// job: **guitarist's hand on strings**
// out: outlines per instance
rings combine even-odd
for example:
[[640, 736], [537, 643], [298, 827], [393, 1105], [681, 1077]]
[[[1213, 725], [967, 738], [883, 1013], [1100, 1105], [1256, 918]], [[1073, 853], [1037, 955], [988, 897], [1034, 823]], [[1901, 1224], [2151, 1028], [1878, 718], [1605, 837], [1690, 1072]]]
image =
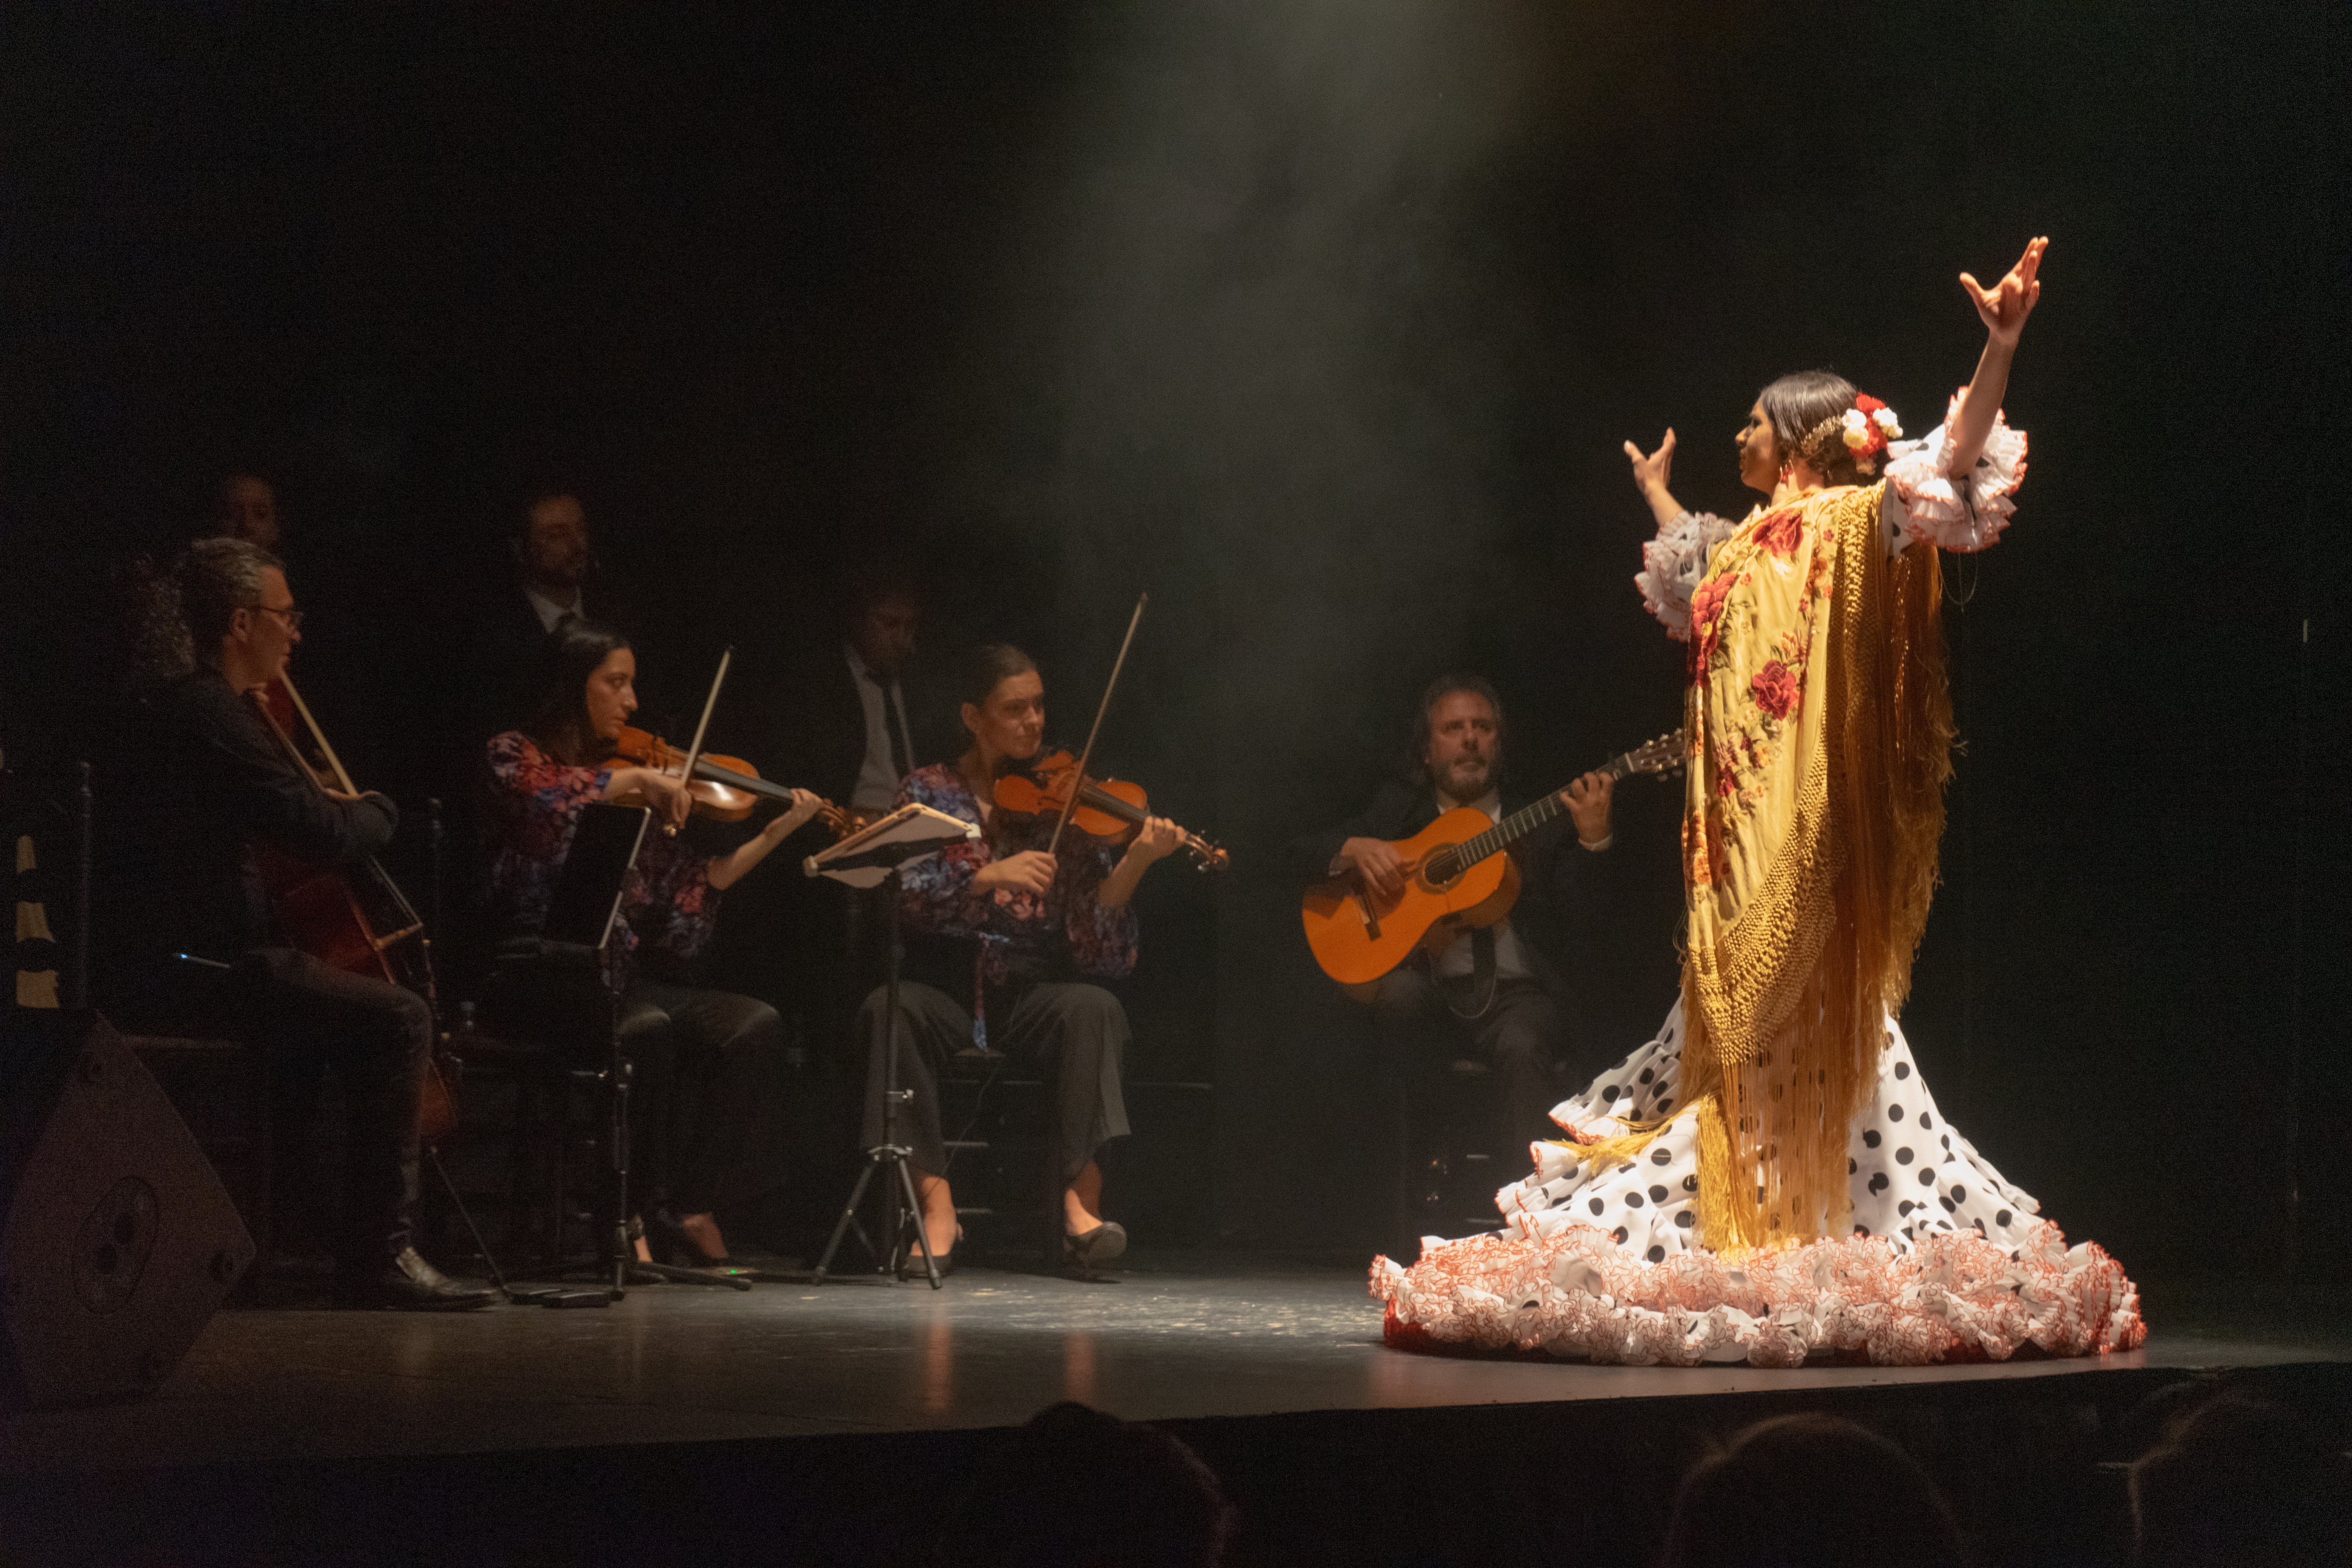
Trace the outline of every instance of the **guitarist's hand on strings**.
[[1345, 839], [1332, 868], [1334, 876], [1353, 868], [1374, 896], [1385, 900], [1400, 896], [1405, 885], [1405, 868], [1393, 845], [1384, 840], [1361, 837]]
[[1611, 806], [1614, 780], [1609, 773], [1595, 772], [1581, 775], [1559, 793], [1570, 814], [1580, 843], [1588, 847], [1595, 847], [1612, 837]]

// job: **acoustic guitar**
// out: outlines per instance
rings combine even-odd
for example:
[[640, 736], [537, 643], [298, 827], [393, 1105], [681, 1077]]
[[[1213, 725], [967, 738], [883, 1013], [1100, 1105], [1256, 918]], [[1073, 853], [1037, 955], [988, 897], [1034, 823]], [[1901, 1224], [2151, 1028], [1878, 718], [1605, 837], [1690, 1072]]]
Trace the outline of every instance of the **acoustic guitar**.
[[[1519, 892], [1518, 868], [1505, 851], [1520, 839], [1569, 813], [1566, 791], [1556, 791], [1496, 823], [1475, 806], [1448, 810], [1411, 839], [1392, 843], [1407, 874], [1402, 892], [1385, 901], [1373, 895], [1354, 872], [1310, 887], [1303, 900], [1302, 919], [1310, 949], [1326, 974], [1348, 986], [1369, 985], [1393, 969], [1424, 943], [1441, 949], [1465, 931], [1495, 924], [1507, 917]], [[1662, 775], [1681, 771], [1686, 758], [1684, 732], [1678, 729], [1612, 759], [1595, 770], [1617, 780], [1636, 773]]]

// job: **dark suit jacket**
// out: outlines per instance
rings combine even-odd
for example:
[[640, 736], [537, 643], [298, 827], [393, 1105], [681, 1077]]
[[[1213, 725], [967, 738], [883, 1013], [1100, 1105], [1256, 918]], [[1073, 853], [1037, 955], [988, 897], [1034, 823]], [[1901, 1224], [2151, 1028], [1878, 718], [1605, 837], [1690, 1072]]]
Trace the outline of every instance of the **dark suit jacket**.
[[464, 752], [470, 763], [478, 763], [484, 743], [494, 734], [517, 727], [525, 716], [522, 711], [546, 633], [521, 586], [508, 580], [498, 591], [480, 595], [467, 613], [462, 633], [461, 668], [466, 686]]
[[[478, 768], [485, 742], [493, 735], [521, 725], [547, 634], [520, 582], [509, 573], [463, 604], [455, 645], [460, 651], [457, 678], [463, 700], [464, 738], [458, 749], [466, 780]], [[637, 618], [618, 592], [598, 579], [585, 587], [581, 599], [587, 618], [627, 635], [635, 647], [639, 668], [640, 728], [675, 722], [677, 715], [665, 710], [664, 698], [690, 685], [692, 673], [669, 668], [658, 650], [648, 651]], [[683, 743], [685, 736], [666, 736]]]
[[[1616, 900], [1622, 858], [1613, 849], [1589, 852], [1576, 842], [1570, 819], [1564, 816], [1516, 844], [1511, 850], [1520, 868], [1522, 889], [1509, 917], [1532, 975], [1565, 1005], [1570, 999], [1580, 966], [1574, 960], [1592, 923]], [[1394, 841], [1409, 838], [1436, 820], [1439, 811], [1434, 789], [1393, 780], [1384, 784], [1362, 811], [1331, 828], [1294, 840], [1286, 851], [1286, 861], [1299, 889], [1328, 879], [1329, 864], [1348, 837], [1362, 837]], [[1507, 794], [1502, 804], [1505, 817], [1529, 804], [1529, 798]]]
[[[837, 635], [782, 638], [756, 662], [743, 660], [723, 696], [712, 729], [772, 782], [810, 789], [840, 805], [849, 806], [864, 763], [867, 742], [865, 710]], [[789, 1006], [799, 1005], [840, 1010], [843, 991], [856, 991], [859, 979], [848, 973], [846, 889], [828, 879], [804, 878], [797, 861], [832, 840], [822, 825], [814, 823], [793, 837], [761, 870], [730, 890], [709, 970], [712, 982]]]
[[397, 824], [396, 807], [378, 795], [350, 804], [331, 799], [294, 769], [257, 713], [215, 672], [186, 675], [145, 704], [113, 774], [111, 826], [105, 837], [111, 959], [131, 970], [152, 970], [181, 951], [224, 962], [273, 941], [268, 898], [249, 846], [259, 840], [313, 862], [350, 866], [386, 847]]
[[779, 734], [779, 753], [794, 773], [794, 781], [847, 807], [864, 764], [868, 742], [865, 712], [856, 683], [838, 643], [831, 643], [806, 657], [791, 686], [782, 693], [775, 718]]

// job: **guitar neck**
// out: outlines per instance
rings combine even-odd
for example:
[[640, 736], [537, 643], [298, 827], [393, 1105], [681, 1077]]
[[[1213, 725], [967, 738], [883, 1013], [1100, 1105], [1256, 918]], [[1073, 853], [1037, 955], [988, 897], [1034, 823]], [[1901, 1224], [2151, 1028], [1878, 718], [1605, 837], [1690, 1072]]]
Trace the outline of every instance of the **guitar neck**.
[[[1553, 790], [1531, 805], [1501, 819], [1492, 827], [1454, 847], [1452, 853], [1459, 858], [1459, 864], [1465, 868], [1509, 847], [1514, 843], [1567, 814], [1570, 809], [1560, 792]], [[1633, 773], [1631, 752], [1613, 757], [1593, 771], [1617, 781]]]

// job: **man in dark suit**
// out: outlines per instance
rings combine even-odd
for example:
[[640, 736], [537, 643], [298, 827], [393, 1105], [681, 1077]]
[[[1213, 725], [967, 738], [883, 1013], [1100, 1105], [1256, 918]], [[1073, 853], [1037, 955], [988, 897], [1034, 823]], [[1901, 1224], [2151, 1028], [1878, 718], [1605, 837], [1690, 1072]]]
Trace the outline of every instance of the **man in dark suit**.
[[[903, 684], [919, 643], [923, 607], [917, 589], [902, 576], [877, 571], [854, 578], [842, 595], [840, 612], [814, 647], [785, 655], [783, 676], [767, 685], [732, 685], [721, 702], [726, 731], [749, 737], [764, 769], [869, 818], [889, 811], [900, 780], [915, 766], [912, 731]], [[830, 879], [780, 879], [733, 902], [716, 961], [732, 985], [810, 1015], [821, 1031], [831, 1034], [877, 980], [882, 958], [869, 905]]]
[[[594, 561], [584, 508], [576, 495], [562, 488], [543, 486], [520, 491], [507, 521], [507, 546], [516, 574], [472, 606], [462, 641], [468, 690], [466, 765], [478, 767], [482, 745], [492, 735], [517, 726], [528, 717], [520, 711], [547, 633], [567, 618], [592, 619], [583, 589]], [[611, 607], [599, 600], [592, 618], [616, 625]]]
[[[1500, 1078], [1500, 1112], [1491, 1152], [1509, 1157], [1531, 1141], [1558, 1135], [1547, 1113], [1564, 1093], [1563, 1066], [1601, 1067], [1578, 1037], [1573, 996], [1560, 965], [1576, 922], [1609, 900], [1612, 877], [1610, 777], [1590, 773], [1562, 790], [1568, 816], [1520, 840], [1509, 852], [1517, 862], [1523, 887], [1507, 920], [1480, 931], [1457, 932], [1433, 952], [1426, 946], [1379, 981], [1372, 1000], [1390, 1087], [1398, 1090], [1432, 1068], [1454, 1059], [1483, 1059]], [[1383, 897], [1402, 889], [1405, 871], [1392, 842], [1411, 838], [1447, 810], [1472, 806], [1497, 821], [1528, 802], [1505, 799], [1501, 790], [1506, 731], [1502, 706], [1492, 685], [1477, 675], [1455, 673], [1433, 681], [1423, 697], [1416, 763], [1408, 779], [1390, 781], [1355, 817], [1292, 845], [1292, 864], [1302, 886], [1342, 876], [1359, 878]]]

